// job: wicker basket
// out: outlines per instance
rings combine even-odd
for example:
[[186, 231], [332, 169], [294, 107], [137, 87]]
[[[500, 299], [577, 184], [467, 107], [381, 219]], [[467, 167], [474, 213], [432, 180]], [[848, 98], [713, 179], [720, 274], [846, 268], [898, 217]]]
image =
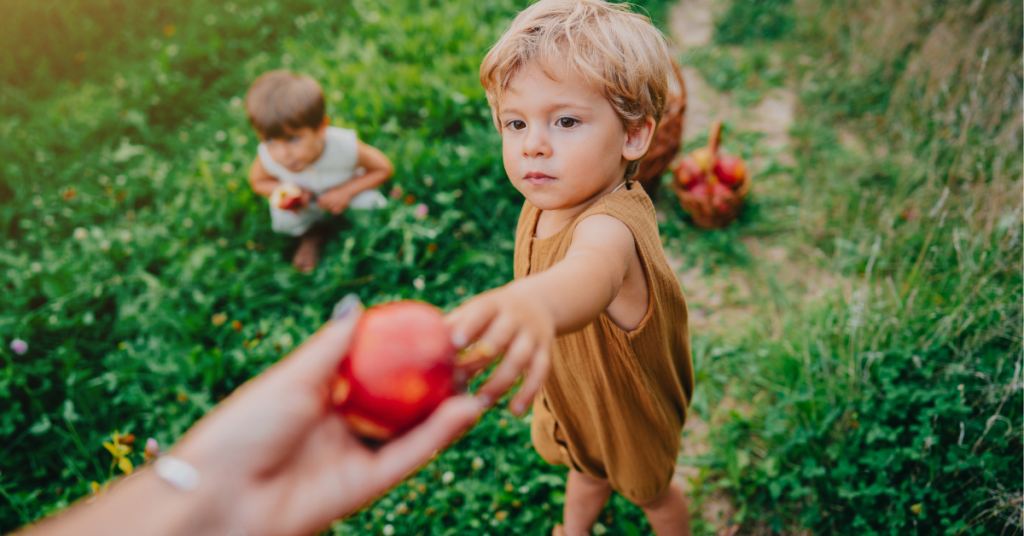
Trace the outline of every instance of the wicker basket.
[[[712, 205], [710, 198], [697, 196], [685, 190], [677, 181], [673, 180], [671, 185], [677, 196], [683, 209], [690, 214], [697, 226], [707, 229], [714, 229], [723, 228], [737, 218], [744, 205], [750, 189], [751, 178], [749, 172], [738, 187], [733, 191], [733, 195], [725, 200], [726, 209]], [[712, 150], [712, 154], [717, 155], [720, 142], [721, 122], [717, 121], [712, 124], [708, 145]]]
[[665, 107], [661, 121], [658, 125], [648, 152], [641, 162], [635, 180], [639, 181], [651, 199], [656, 202], [661, 178], [680, 149], [682, 140], [687, 97], [685, 85], [680, 66], [673, 61], [673, 67], [676, 83], [670, 80], [669, 89]]

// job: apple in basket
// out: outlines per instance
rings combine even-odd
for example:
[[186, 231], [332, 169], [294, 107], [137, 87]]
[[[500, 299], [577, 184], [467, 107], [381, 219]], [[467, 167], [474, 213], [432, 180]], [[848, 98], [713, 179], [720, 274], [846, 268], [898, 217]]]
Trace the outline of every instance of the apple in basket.
[[303, 189], [296, 185], [291, 183], [283, 183], [274, 189], [270, 196], [270, 201], [273, 206], [283, 210], [289, 210], [296, 207], [301, 202], [303, 195]]
[[331, 389], [331, 400], [336, 409], [355, 433], [367, 439], [385, 441], [408, 430], [423, 421], [447, 398], [456, 394], [455, 369], [456, 349], [452, 343], [450, 331], [444, 324], [442, 311], [431, 305], [415, 301], [397, 301], [369, 308], [361, 318], [355, 330], [349, 351], [341, 363]]
[[713, 171], [718, 180], [733, 189], [739, 186], [747, 177], [747, 170], [746, 165], [740, 157], [732, 155], [720, 155], [716, 161], [714, 166]]

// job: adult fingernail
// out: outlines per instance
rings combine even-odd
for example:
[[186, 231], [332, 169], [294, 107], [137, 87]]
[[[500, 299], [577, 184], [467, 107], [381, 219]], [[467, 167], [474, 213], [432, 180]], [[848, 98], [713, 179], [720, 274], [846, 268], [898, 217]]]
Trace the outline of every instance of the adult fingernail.
[[461, 349], [465, 347], [468, 343], [467, 337], [460, 333], [457, 332], [452, 334], [452, 340], [451, 338], [453, 344], [457, 349]]
[[518, 415], [522, 414], [524, 407], [523, 409], [523, 404], [520, 402], [516, 402], [512, 404], [511, 409], [514, 414]]
[[341, 320], [357, 310], [361, 310], [363, 306], [359, 297], [355, 294], [348, 294], [339, 301], [332, 310], [331, 319], [333, 321], [337, 321]]

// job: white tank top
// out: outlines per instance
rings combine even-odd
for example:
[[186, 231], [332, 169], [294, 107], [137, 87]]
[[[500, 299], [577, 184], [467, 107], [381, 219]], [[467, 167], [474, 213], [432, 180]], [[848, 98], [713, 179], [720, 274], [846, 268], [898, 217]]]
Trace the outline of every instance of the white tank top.
[[312, 192], [318, 196], [331, 189], [352, 179], [357, 167], [357, 136], [354, 130], [328, 126], [324, 150], [320, 157], [300, 172], [293, 172], [274, 161], [265, 143], [261, 142], [258, 147], [258, 154], [263, 166], [270, 175], [285, 183], [292, 183]]

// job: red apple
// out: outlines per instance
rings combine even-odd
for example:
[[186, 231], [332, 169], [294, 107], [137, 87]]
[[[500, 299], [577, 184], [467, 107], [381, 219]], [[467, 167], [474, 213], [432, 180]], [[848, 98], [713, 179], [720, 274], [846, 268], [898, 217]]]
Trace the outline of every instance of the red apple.
[[704, 198], [709, 197], [710, 190], [708, 184], [705, 182], [700, 182], [695, 185], [689, 189], [689, 193], [697, 197]]
[[288, 210], [296, 207], [301, 200], [304, 191], [297, 185], [290, 183], [282, 183], [270, 194], [270, 200], [271, 204], [282, 210]]
[[374, 307], [366, 311], [357, 326], [348, 353], [341, 363], [332, 388], [332, 403], [354, 432], [365, 438], [383, 441], [400, 434], [420, 423], [447, 398], [455, 394], [454, 368], [456, 351], [440, 310], [429, 304], [413, 301], [398, 301]]
[[714, 166], [714, 173], [720, 181], [731, 188], [735, 188], [741, 184], [747, 175], [747, 169], [743, 160], [737, 156], [729, 155], [722, 155], [717, 160]]
[[683, 188], [688, 190], [700, 182], [704, 182], [704, 175], [703, 171], [691, 156], [686, 156], [675, 169], [674, 173], [678, 182]]
[[724, 212], [728, 210], [727, 200], [733, 196], [733, 192], [730, 187], [724, 184], [720, 181], [715, 181], [711, 184], [710, 193], [713, 206], [719, 211]]

